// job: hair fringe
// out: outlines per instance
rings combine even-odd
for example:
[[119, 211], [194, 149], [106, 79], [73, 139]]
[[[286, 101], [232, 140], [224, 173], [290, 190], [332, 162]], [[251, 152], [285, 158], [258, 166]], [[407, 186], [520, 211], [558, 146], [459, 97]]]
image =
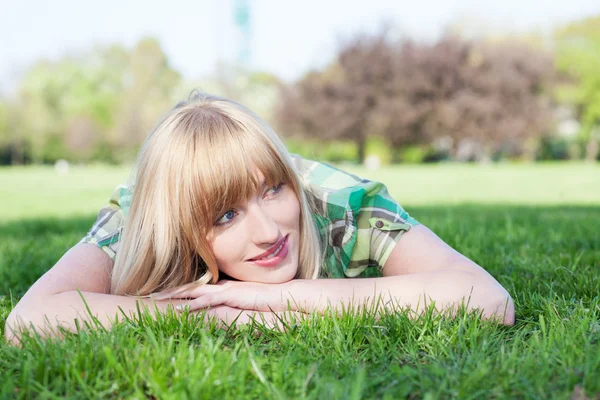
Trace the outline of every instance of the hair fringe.
[[[260, 170], [268, 181], [281, 179], [289, 182], [298, 198], [301, 212], [299, 265], [297, 277], [304, 279], [317, 279], [323, 259], [319, 233], [311, 214], [315, 211], [311, 198], [306, 194], [299, 176], [283, 143], [267, 123], [247, 108], [233, 101], [194, 90], [186, 101], [180, 102], [157, 124], [140, 149], [130, 180], [130, 189], [133, 194], [111, 277], [111, 294], [144, 296], [154, 292], [184, 285], [191, 287], [217, 282], [219, 275], [217, 264], [206, 237], [220, 211], [213, 206], [220, 203], [224, 208], [256, 191], [258, 182], [249, 174], [247, 166], [253, 164]], [[220, 152], [220, 157], [211, 156], [213, 149]]]

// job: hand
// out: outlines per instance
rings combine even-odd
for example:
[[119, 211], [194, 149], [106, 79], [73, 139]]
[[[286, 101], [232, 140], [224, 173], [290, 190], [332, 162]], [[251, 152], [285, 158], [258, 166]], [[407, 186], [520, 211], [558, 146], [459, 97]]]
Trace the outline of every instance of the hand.
[[177, 309], [182, 309], [187, 306], [190, 311], [202, 310], [209, 307], [224, 306], [241, 310], [267, 311], [286, 311], [290, 310], [297, 311], [297, 307], [290, 298], [286, 284], [268, 284], [249, 282], [237, 282], [224, 280], [215, 285], [206, 285], [189, 289], [178, 287], [150, 295], [153, 300], [178, 299], [192, 299], [180, 304]]

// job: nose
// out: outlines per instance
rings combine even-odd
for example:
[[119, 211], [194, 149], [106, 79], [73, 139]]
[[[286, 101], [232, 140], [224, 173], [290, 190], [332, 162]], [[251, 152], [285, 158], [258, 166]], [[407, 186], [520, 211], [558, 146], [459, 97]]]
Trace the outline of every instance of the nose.
[[249, 212], [250, 216], [249, 221], [249, 228], [252, 234], [253, 241], [257, 244], [274, 244], [280, 237], [280, 233], [278, 224], [269, 212], [267, 208], [257, 204], [249, 206]]

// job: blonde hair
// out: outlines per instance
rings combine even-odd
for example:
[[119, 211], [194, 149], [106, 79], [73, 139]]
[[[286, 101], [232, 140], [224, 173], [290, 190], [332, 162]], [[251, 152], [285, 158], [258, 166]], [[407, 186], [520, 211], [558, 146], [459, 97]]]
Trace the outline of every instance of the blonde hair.
[[207, 241], [207, 236], [219, 216], [233, 206], [253, 195], [259, 186], [255, 175], [247, 166], [253, 166], [261, 172], [269, 185], [285, 182], [295, 192], [300, 204], [300, 245], [297, 278], [316, 279], [319, 274], [321, 259], [321, 245], [309, 203], [298, 174], [284, 145], [268, 124], [244, 106], [230, 100], [193, 91], [188, 101], [181, 102], [164, 117], [147, 137], [138, 154], [131, 182], [133, 195], [111, 276], [111, 293], [122, 295], [146, 295], [156, 291], [187, 284], [198, 285], [217, 282], [219, 275], [216, 260]]

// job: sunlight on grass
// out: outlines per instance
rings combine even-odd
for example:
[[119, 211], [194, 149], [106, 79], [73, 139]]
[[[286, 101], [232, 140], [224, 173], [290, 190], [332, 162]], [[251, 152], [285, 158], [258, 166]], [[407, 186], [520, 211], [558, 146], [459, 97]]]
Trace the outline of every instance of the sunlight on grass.
[[0, 200], [0, 221], [10, 221], [43, 217], [71, 217], [97, 213], [100, 208], [107, 203], [108, 199], [119, 183], [126, 181], [129, 175], [130, 169], [123, 167], [100, 166], [86, 167], [76, 166], [71, 168], [66, 175], [60, 175], [51, 167], [16, 167], [0, 168], [0, 187], [4, 188]]
[[[354, 168], [358, 174], [385, 181], [391, 192], [417, 218], [455, 248], [480, 264], [512, 294], [516, 310], [516, 326], [508, 327], [480, 320], [475, 313], [460, 312], [456, 318], [442, 318], [431, 311], [413, 320], [404, 312], [391, 312], [378, 317], [365, 310], [340, 316], [316, 315], [289, 323], [285, 330], [266, 328], [260, 324], [222, 330], [188, 314], [167, 314], [156, 319], [142, 313], [124, 320], [110, 330], [86, 330], [59, 340], [26, 339], [21, 349], [0, 343], [0, 398], [334, 398], [569, 398], [600, 397], [600, 237], [597, 230], [600, 219], [600, 166], [587, 164], [507, 165], [468, 165], [401, 166], [372, 171]], [[84, 235], [116, 185], [126, 179], [129, 169], [103, 166], [90, 168], [77, 167], [61, 177], [51, 168], [0, 169], [0, 206], [0, 331], [3, 335], [8, 313], [26, 290]]]
[[432, 205], [470, 203], [489, 204], [600, 204], [600, 163], [593, 164], [577, 163], [550, 163], [546, 164], [453, 164], [411, 165], [385, 168], [375, 171], [370, 171], [363, 168], [348, 168], [353, 172], [370, 179], [382, 181], [387, 184], [390, 192], [401, 204], [412, 205]]
[[[600, 204], [600, 164], [565, 163], [561, 164], [521, 164], [467, 165], [459, 164], [388, 166], [375, 171], [355, 166], [340, 166], [360, 176], [386, 183], [392, 196], [405, 206], [457, 204], [465, 203], [496, 204]], [[68, 217], [96, 213], [107, 200], [116, 186], [126, 180], [131, 170], [127, 167], [94, 166], [90, 167], [75, 166], [71, 168], [67, 175], [58, 175], [52, 167], [0, 168], [0, 187], [5, 189], [0, 199], [0, 221], [7, 221], [40, 217]]]

